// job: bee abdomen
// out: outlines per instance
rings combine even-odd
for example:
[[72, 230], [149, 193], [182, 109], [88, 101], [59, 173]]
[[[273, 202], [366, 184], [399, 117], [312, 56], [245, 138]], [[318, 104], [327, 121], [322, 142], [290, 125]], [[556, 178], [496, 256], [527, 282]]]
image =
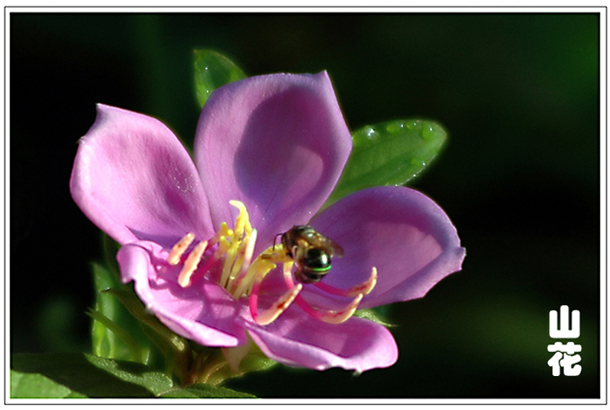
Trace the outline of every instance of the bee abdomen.
[[319, 271], [328, 271], [331, 267], [331, 258], [327, 253], [316, 248], [312, 248], [307, 251], [306, 256], [304, 260], [304, 265], [308, 268], [312, 270]]

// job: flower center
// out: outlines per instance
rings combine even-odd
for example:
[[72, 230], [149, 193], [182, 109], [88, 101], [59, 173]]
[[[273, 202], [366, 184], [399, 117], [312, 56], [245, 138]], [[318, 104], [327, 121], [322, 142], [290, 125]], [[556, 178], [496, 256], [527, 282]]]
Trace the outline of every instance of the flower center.
[[[230, 204], [239, 210], [233, 230], [229, 229], [227, 223], [223, 222], [218, 232], [209, 240], [199, 242], [189, 253], [187, 250], [195, 239], [194, 233], [189, 233], [176, 243], [168, 254], [167, 261], [170, 265], [182, 265], [177, 282], [182, 287], [188, 287], [206, 275], [213, 267], [221, 265], [221, 272], [218, 284], [236, 299], [248, 296], [251, 315], [258, 324], [265, 325], [274, 321], [295, 301], [306, 313], [319, 320], [330, 323], [340, 323], [352, 316], [363, 297], [372, 291], [377, 281], [377, 270], [373, 267], [368, 280], [347, 290], [338, 289], [321, 282], [314, 283], [313, 285], [330, 294], [353, 298], [345, 308], [337, 311], [316, 309], [308, 304], [299, 294], [303, 288], [303, 283], [294, 283], [292, 269], [295, 262], [283, 245], [269, 247], [253, 260], [253, 254], [257, 236], [257, 230], [252, 228], [246, 206], [241, 201], [231, 200]], [[283, 263], [283, 274], [288, 290], [263, 312], [258, 312], [258, 295], [263, 280], [269, 272], [277, 267], [276, 263]], [[203, 260], [206, 253], [210, 256]]]
[[[218, 283], [236, 299], [249, 294], [252, 288], [252, 277], [259, 271], [254, 272], [255, 268], [262, 268], [257, 264], [251, 262], [258, 232], [251, 226], [248, 213], [244, 204], [239, 201], [230, 201], [231, 205], [235, 206], [239, 211], [233, 230], [229, 228], [226, 222], [222, 223], [218, 232], [209, 240], [200, 242], [187, 254], [187, 249], [195, 241], [194, 233], [189, 233], [173, 246], [167, 258], [168, 264], [173, 265], [183, 264], [177, 280], [180, 286], [186, 287], [197, 281], [207, 274], [213, 266], [221, 265], [221, 274]], [[212, 253], [207, 259], [203, 260], [205, 252]], [[270, 264], [269, 270], [273, 269], [276, 265]], [[186, 258], [182, 258], [186, 254]]]

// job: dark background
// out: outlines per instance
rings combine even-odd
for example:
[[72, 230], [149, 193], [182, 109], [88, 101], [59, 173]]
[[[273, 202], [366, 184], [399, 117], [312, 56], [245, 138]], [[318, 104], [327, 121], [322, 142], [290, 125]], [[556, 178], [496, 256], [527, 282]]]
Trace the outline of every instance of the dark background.
[[[316, 72], [328, 69], [350, 129], [393, 119], [419, 117], [437, 120], [447, 128], [450, 137], [442, 155], [414, 186], [438, 202], [451, 217], [468, 252], [462, 271], [443, 280], [423, 299], [395, 305], [386, 312], [401, 351], [398, 363], [390, 369], [369, 371], [357, 377], [338, 368], [324, 372], [277, 367], [230, 382], [227, 386], [263, 397], [530, 398], [599, 397], [600, 221], [599, 15], [591, 14], [142, 14], [47, 14], [11, 13], [10, 18], [10, 304], [10, 337], [12, 352], [89, 351], [89, 319], [84, 313], [94, 300], [90, 262], [101, 258], [100, 234], [72, 202], [67, 186], [78, 140], [95, 121], [95, 103], [100, 102], [152, 115], [163, 120], [186, 141], [192, 140], [199, 114], [193, 88], [192, 49], [211, 48], [228, 55], [250, 75], [278, 72]], [[551, 376], [547, 314], [564, 304], [581, 311], [581, 376]]]

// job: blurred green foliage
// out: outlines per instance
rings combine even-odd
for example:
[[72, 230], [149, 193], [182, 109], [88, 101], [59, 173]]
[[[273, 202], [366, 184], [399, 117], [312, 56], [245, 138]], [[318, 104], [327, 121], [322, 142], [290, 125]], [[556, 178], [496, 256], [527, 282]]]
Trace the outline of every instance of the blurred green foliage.
[[[400, 359], [392, 368], [368, 372], [356, 377], [338, 368], [321, 373], [281, 367], [230, 381], [228, 387], [265, 397], [541, 398], [599, 397], [600, 228], [599, 15], [592, 13], [473, 14], [401, 13], [397, 14], [214, 14], [60, 14], [14, 13], [10, 15], [10, 195], [11, 217], [10, 338], [13, 352], [80, 350], [89, 345], [90, 320], [85, 313], [95, 300], [89, 262], [101, 258], [97, 230], [73, 204], [67, 187], [78, 138], [93, 124], [97, 101], [159, 117], [187, 143], [192, 143], [199, 113], [192, 76], [193, 49], [207, 48], [221, 51], [252, 75], [276, 72], [329, 72], [350, 129], [400, 118], [428, 118], [442, 123], [449, 136], [444, 151], [421, 179], [412, 184], [438, 202], [452, 219], [468, 252], [462, 271], [442, 281], [423, 299], [392, 306], [385, 314], [400, 347]], [[582, 374], [577, 377], [551, 376], [547, 312], [564, 304], [581, 311]], [[70, 330], [58, 335], [56, 330], [69, 318]], [[32, 243], [45, 244], [32, 259]]]

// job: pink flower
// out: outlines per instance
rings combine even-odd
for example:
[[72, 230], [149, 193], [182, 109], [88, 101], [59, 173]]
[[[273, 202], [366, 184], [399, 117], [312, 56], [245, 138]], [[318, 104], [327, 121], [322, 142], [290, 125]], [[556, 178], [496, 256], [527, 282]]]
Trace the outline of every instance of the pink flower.
[[[148, 116], [99, 104], [96, 122], [80, 142], [70, 183], [72, 195], [79, 207], [102, 230], [123, 246], [117, 256], [124, 282], [134, 281], [135, 291], [148, 309], [176, 333], [205, 346], [236, 347], [254, 341], [268, 357], [285, 364], [322, 370], [333, 366], [360, 371], [394, 365], [398, 354], [394, 338], [386, 328], [366, 319], [350, 316], [355, 307], [367, 308], [421, 297], [442, 278], [460, 269], [465, 254], [455, 229], [443, 210], [425, 195], [406, 187], [378, 187], [356, 192], [318, 213], [337, 182], [351, 150], [351, 138], [326, 72], [315, 75], [280, 74], [252, 77], [221, 87], [212, 94], [201, 113], [196, 133], [193, 160], [174, 134], [164, 124]], [[279, 244], [273, 249], [275, 237], [296, 225], [308, 224], [343, 247], [344, 257], [333, 258], [332, 269], [317, 284], [294, 284], [288, 261], [283, 269], [252, 268], [256, 263], [280, 263], [278, 258], [264, 262], [270, 251], [283, 249]], [[261, 324], [255, 307], [277, 313], [268, 324]], [[350, 305], [359, 291], [348, 293], [337, 289], [357, 289], [361, 283], [369, 287]], [[234, 260], [238, 278], [222, 276], [227, 263], [230, 270]], [[243, 236], [233, 224], [239, 210], [229, 204], [245, 205], [234, 224], [242, 224]], [[257, 273], [256, 280], [244, 279], [249, 269]], [[234, 255], [220, 247], [234, 245]], [[347, 312], [343, 318], [334, 322], [333, 315]], [[246, 284], [245, 290], [235, 291], [240, 282]], [[185, 238], [177, 255], [175, 245]]]

